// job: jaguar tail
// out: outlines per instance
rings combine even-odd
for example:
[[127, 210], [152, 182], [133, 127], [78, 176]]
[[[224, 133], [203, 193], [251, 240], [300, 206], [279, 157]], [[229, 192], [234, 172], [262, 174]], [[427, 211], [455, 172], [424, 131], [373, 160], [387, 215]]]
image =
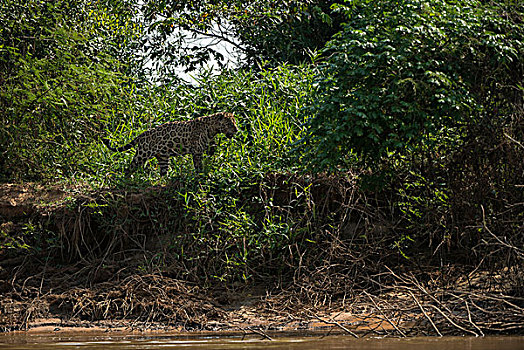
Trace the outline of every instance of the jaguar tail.
[[123, 146], [115, 148], [111, 147], [111, 145], [109, 139], [103, 138], [102, 137], [102, 141], [106, 146], [107, 148], [114, 152], [122, 152], [128, 150], [134, 146], [136, 142], [136, 139], [133, 140], [129, 143]]

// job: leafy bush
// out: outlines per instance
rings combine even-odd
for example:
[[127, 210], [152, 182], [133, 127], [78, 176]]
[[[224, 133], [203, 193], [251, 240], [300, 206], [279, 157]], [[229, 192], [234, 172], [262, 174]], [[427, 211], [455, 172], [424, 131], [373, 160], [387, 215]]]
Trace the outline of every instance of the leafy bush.
[[[198, 0], [196, 1], [148, 1], [143, 5], [143, 12], [148, 35], [143, 37], [145, 52], [157, 63], [154, 67], [156, 77], [170, 79], [174, 66], [180, 66], [187, 71], [192, 71], [203, 65], [213, 62], [220, 65], [232, 58], [242, 67], [253, 67], [262, 62], [274, 68], [284, 63], [299, 64], [309, 61], [310, 52], [322, 48], [332, 35], [340, 29], [340, 16], [331, 14], [330, 6], [338, 1], [303, 0], [281, 1], [257, 0], [249, 3], [239, 0], [224, 0], [216, 1]], [[224, 47], [230, 47], [229, 53], [224, 54]], [[196, 41], [195, 46], [195, 38], [204, 39]]]
[[435, 152], [438, 147], [452, 148], [460, 145], [468, 130], [480, 123], [506, 123], [514, 113], [516, 105], [522, 102], [523, 48], [524, 26], [522, 22], [523, 6], [513, 2], [505, 4], [483, 2], [474, 0], [456, 1], [432, 1], [412, 0], [400, 1], [350, 1], [336, 8], [348, 17], [345, 26], [324, 49], [332, 54], [320, 68], [321, 74], [317, 76], [318, 91], [314, 102], [305, 110], [311, 117], [308, 123], [309, 134], [302, 141], [311, 166], [320, 169], [346, 169], [356, 162], [375, 167], [392, 156], [403, 156], [426, 150]]
[[141, 29], [132, 23], [133, 11], [123, 2], [100, 2], [96, 3], [80, 0], [71, 0], [56, 2], [26, 0], [4, 2], [0, 9], [1, 26], [0, 31], [0, 108], [3, 114], [0, 126], [0, 147], [2, 151], [0, 163], [0, 179], [36, 179], [69, 176], [79, 170], [80, 160], [89, 155], [83, 146], [89, 144], [97, 133], [106, 114], [126, 109], [129, 89], [124, 87], [130, 81], [126, 76], [129, 71], [129, 60], [132, 54], [133, 37]]

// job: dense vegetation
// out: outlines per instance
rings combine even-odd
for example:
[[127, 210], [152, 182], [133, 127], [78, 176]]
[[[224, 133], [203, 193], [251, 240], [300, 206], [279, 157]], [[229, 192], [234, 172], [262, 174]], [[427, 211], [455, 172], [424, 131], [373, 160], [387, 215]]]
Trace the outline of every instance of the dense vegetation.
[[[343, 251], [335, 259], [332, 243], [341, 239], [347, 249], [358, 243], [359, 250], [369, 249], [368, 261], [391, 255], [406, 263], [422, 251], [434, 265], [453, 263], [514, 265], [523, 261], [524, 227], [524, 5], [518, 1], [314, 1], [253, 1], [246, 7], [243, 1], [149, 1], [143, 6], [127, 0], [41, 2], [36, 0], [6, 1], [0, 6], [0, 109], [0, 179], [4, 182], [36, 181], [81, 184], [93, 191], [141, 191], [159, 185], [166, 191], [153, 199], [155, 206], [137, 206], [135, 216], [150, 220], [156, 237], [172, 237], [159, 256], [154, 254], [156, 266], [183, 266], [192, 279], [236, 281], [285, 274], [303, 276], [329, 261], [339, 267], [328, 271], [351, 276], [357, 269], [343, 264], [350, 256]], [[241, 132], [232, 140], [220, 139], [219, 151], [205, 162], [205, 174], [194, 174], [190, 158], [173, 159], [168, 177], [160, 178], [154, 161], [128, 179], [123, 174], [133, 153], [113, 154], [99, 140], [108, 136], [114, 144], [124, 144], [146, 129], [166, 121], [187, 119], [219, 111], [235, 112]], [[118, 235], [133, 226], [120, 221], [119, 200], [102, 194], [96, 201], [70, 203], [88, 208], [100, 233]], [[44, 225], [16, 232], [18, 242], [62, 248], [74, 241], [71, 251], [96, 258], [108, 256], [82, 241], [65, 238]], [[225, 55], [212, 46], [191, 43], [192, 35], [202, 35], [235, 46], [240, 65], [217, 72], [197, 68], [213, 59], [221, 62]], [[195, 74], [191, 84], [174, 75], [175, 67]], [[51, 235], [40, 241], [37, 235]]]

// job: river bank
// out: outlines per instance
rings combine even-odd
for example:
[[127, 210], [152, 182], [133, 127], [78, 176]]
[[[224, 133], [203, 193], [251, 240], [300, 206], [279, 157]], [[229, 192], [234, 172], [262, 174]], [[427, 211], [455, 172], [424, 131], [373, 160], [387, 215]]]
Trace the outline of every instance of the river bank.
[[[172, 232], [187, 232], [187, 223], [166, 209], [176, 207], [172, 190], [181, 191], [177, 184], [133, 190], [103, 190], [89, 191], [81, 187], [37, 184], [3, 185], [0, 189], [0, 212], [3, 244], [0, 253], [0, 330], [57, 332], [70, 330], [204, 332], [209, 334], [252, 335], [268, 338], [276, 332], [311, 332], [342, 333], [356, 337], [371, 335], [414, 336], [421, 335], [463, 335], [524, 334], [524, 301], [521, 265], [470, 264], [457, 258], [455, 263], [440, 264], [437, 258], [418, 247], [407, 247], [401, 252], [390, 249], [395, 242], [387, 239], [388, 221], [383, 216], [372, 223], [362, 223], [357, 219], [350, 219], [338, 235], [329, 232], [322, 236], [309, 233], [302, 241], [309, 250], [295, 241], [283, 247], [278, 265], [273, 262], [275, 252], [265, 252], [259, 261], [240, 267], [247, 278], [227, 278], [226, 274], [213, 276], [224, 257], [231, 256], [230, 244], [223, 250], [208, 245], [206, 252], [197, 244], [206, 238], [186, 241]], [[335, 197], [340, 205], [342, 196], [333, 189], [333, 181], [312, 185], [310, 203], [322, 203], [314, 197], [323, 194], [327, 207]], [[276, 179], [271, 188], [274, 200], [297, 202], [281, 179]], [[250, 244], [237, 236], [234, 249]], [[355, 234], [365, 228], [368, 235], [364, 239]], [[178, 230], [170, 225], [166, 217], [179, 223]], [[158, 232], [155, 228], [167, 226], [166, 231]], [[235, 268], [226, 265], [221, 272]], [[332, 196], [325, 192], [330, 185]]]

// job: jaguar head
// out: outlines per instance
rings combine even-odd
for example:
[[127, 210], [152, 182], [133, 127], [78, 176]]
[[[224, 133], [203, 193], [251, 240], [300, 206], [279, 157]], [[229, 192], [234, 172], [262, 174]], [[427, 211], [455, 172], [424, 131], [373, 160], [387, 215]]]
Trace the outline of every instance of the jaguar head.
[[235, 133], [236, 134], [238, 130], [234, 116], [232, 113], [225, 113], [222, 118], [221, 123], [221, 131], [229, 138], [233, 137]]

